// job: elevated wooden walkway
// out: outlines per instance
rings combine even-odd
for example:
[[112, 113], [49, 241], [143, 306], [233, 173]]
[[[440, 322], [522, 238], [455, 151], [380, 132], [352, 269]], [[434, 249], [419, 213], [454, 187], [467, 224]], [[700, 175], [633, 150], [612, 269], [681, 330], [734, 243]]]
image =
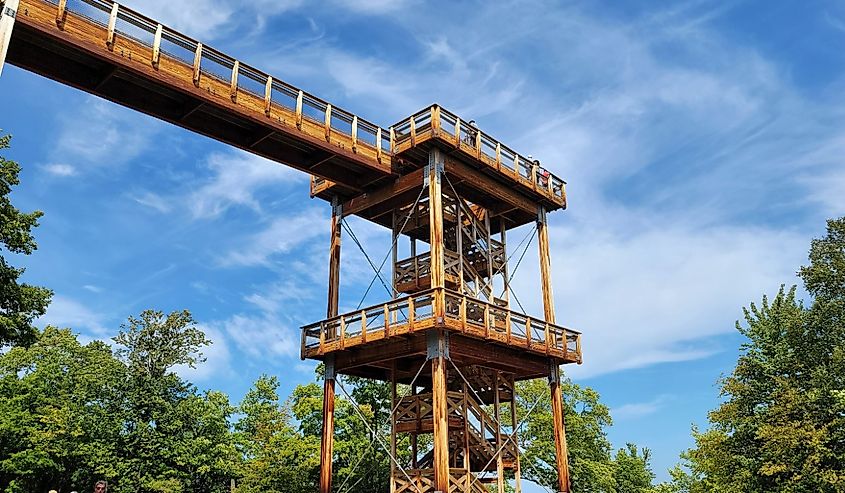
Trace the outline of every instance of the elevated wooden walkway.
[[[428, 148], [435, 142], [454, 148], [452, 169], [468, 196], [495, 202], [503, 185], [512, 189], [511, 205], [541, 204], [549, 211], [566, 206], [565, 183], [549, 171], [435, 104], [386, 129], [167, 27], [158, 22], [110, 0], [19, 0], [9, 43], [7, 61], [12, 64], [313, 175], [312, 194], [330, 201], [334, 195], [345, 201], [370, 196], [426, 165]], [[528, 211], [502, 211], [509, 228], [531, 221]]]

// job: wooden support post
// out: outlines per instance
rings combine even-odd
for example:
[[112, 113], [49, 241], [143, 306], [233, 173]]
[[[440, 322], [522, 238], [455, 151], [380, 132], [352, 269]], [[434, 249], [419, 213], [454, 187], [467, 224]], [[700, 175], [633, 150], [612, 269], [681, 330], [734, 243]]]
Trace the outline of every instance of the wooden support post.
[[553, 295], [551, 280], [550, 249], [546, 212], [545, 207], [539, 206], [538, 211], [537, 225], [538, 233], [539, 253], [541, 276], [541, 284], [545, 319], [547, 323], [555, 324], [555, 315]]
[[495, 371], [494, 386], [494, 416], [496, 423], [496, 448], [499, 452], [497, 455], [497, 479], [498, 493], [505, 493], [504, 470], [502, 442], [500, 407], [500, 378], [501, 380], [500, 371]]
[[395, 211], [392, 214], [392, 267], [391, 271], [392, 280], [391, 284], [392, 288], [392, 294], [394, 299], [398, 298], [397, 281], [397, 269], [396, 271], [398, 260], [398, 238], [401, 233], [397, 230], [401, 227], [401, 219], [397, 220], [397, 215]]
[[[510, 284], [508, 264], [506, 227], [505, 220], [501, 218], [500, 223], [502, 250], [503, 266], [501, 270], [501, 274], [503, 278], [504, 299], [506, 303], [506, 307], [510, 310]], [[510, 312], [508, 312], [508, 316], [510, 319]], [[508, 324], [509, 328], [510, 324]]]
[[[516, 408], [516, 388], [515, 377], [512, 377], [510, 382], [512, 390], [511, 410], [512, 426], [512, 443], [517, 444], [518, 442], [516, 433], [518, 424]], [[515, 488], [515, 493], [522, 493], [521, 486], [521, 469], [519, 448], [515, 447], [517, 452], [516, 457], [516, 461], [514, 470]]]
[[551, 394], [552, 415], [554, 428], [554, 436], [556, 456], [556, 464], [558, 472], [559, 493], [571, 493], [568, 459], [568, 451], [565, 430], [565, 419], [562, 396], [560, 369], [557, 360], [550, 358], [550, 372], [549, 379]]
[[298, 129], [301, 129], [302, 124], [303, 112], [303, 106], [304, 92], [301, 90], [299, 90], [296, 101], [296, 109], [295, 107], [296, 115], [296, 125]]
[[335, 372], [333, 355], [328, 355], [325, 360], [324, 396], [323, 397], [323, 420], [321, 446], [321, 453], [319, 493], [332, 493], [332, 473], [333, 451], [334, 425], [335, 389]]
[[333, 197], [332, 202], [331, 237], [330, 250], [329, 277], [327, 318], [332, 318], [338, 316], [339, 304], [339, 295], [341, 252], [341, 235], [342, 207], [337, 197]]
[[6, 59], [8, 48], [10, 42], [19, 4], [19, 0], [6, 0], [0, 10], [0, 76]]
[[382, 128], [380, 126], [377, 130], [376, 135], [377, 160], [380, 164], [382, 161], [383, 149], [383, 145]]
[[[397, 401], [396, 360], [394, 360], [392, 364], [391, 373], [391, 402], [390, 406], [391, 410], [395, 409]], [[397, 442], [395, 423], [395, 413], [392, 413], [390, 417], [391, 429], [391, 440], [390, 444], [392, 457], [396, 457], [397, 453]], [[390, 493], [395, 493], [396, 489], [396, 484], [395, 480], [396, 474], [396, 466], [393, 460], [390, 461], [391, 466], [390, 483]]]
[[448, 348], [446, 336], [443, 332], [429, 331], [428, 349], [432, 367], [432, 395], [433, 437], [434, 455], [433, 453], [434, 491], [449, 492], [449, 464], [448, 413], [447, 390], [447, 362]]
[[[429, 154], [428, 179], [429, 193], [430, 256], [431, 288], [445, 288], [445, 271], [443, 221], [442, 186], [442, 177], [444, 158], [442, 152], [437, 148], [433, 148]], [[445, 311], [441, 301], [442, 296], [436, 294], [434, 317], [442, 319], [445, 315]]]
[[352, 145], [352, 149], [353, 153], [357, 153], [358, 145], [358, 119], [357, 115], [353, 115], [353, 119], [351, 127]]

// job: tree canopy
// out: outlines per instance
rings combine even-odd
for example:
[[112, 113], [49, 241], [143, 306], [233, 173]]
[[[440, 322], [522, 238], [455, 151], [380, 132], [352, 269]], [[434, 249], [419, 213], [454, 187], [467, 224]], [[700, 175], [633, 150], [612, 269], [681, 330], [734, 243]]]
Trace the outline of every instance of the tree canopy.
[[[33, 286], [19, 281], [25, 269], [10, 266], [7, 254], [26, 255], [33, 253], [37, 247], [32, 231], [38, 224], [38, 220], [44, 215], [39, 211], [25, 213], [16, 208], [12, 203], [10, 196], [14, 186], [19, 185], [20, 164], [0, 156], [0, 347], [7, 345], [25, 345], [33, 342], [36, 332], [32, 324], [33, 320], [44, 314], [53, 292], [45, 288]], [[0, 150], [9, 148], [12, 137], [0, 134]]]

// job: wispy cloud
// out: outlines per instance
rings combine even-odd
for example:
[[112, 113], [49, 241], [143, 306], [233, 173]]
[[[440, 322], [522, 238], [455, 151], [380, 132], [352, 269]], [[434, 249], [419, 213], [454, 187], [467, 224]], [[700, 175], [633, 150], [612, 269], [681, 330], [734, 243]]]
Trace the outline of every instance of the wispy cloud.
[[189, 195], [188, 204], [195, 218], [209, 218], [219, 216], [233, 206], [247, 207], [257, 212], [261, 212], [261, 205], [254, 195], [258, 190], [290, 183], [305, 184], [308, 178], [305, 174], [254, 155], [239, 151], [227, 153], [216, 153], [209, 156], [206, 165], [212, 176], [209, 180]]
[[45, 315], [37, 321], [43, 326], [49, 325], [62, 328], [70, 328], [90, 337], [103, 337], [109, 335], [109, 331], [106, 327], [106, 317], [92, 310], [82, 303], [62, 295], [55, 295]]
[[55, 163], [42, 166], [44, 170], [53, 175], [64, 177], [76, 176], [77, 170], [74, 166], [67, 164], [59, 163]]
[[663, 395], [646, 402], [632, 403], [622, 405], [611, 409], [611, 415], [616, 421], [627, 420], [634, 420], [654, 414], [664, 407], [668, 400], [670, 400], [670, 396]]
[[223, 265], [232, 266], [244, 266], [269, 265], [273, 259], [291, 252], [298, 247], [309, 243], [318, 236], [325, 235], [325, 230], [314, 225], [328, 224], [326, 209], [311, 207], [300, 212], [277, 218], [270, 222], [268, 226], [261, 231], [249, 237], [245, 237], [222, 258]]

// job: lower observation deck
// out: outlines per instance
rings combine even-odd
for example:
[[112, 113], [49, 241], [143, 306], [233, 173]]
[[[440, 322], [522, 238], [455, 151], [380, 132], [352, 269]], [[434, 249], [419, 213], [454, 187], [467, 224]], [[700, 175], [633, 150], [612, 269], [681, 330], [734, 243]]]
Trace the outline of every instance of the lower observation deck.
[[[453, 353], [465, 351], [467, 358], [472, 358], [473, 348], [483, 347], [484, 360], [490, 359], [507, 366], [521, 378], [531, 378], [545, 375], [547, 358], [552, 357], [562, 363], [581, 363], [581, 336], [579, 332], [538, 319], [443, 288], [428, 290], [302, 327], [301, 355], [303, 359], [322, 359], [331, 353], [339, 356], [336, 364], [339, 371], [356, 366], [379, 366], [380, 362], [399, 356], [413, 357], [426, 354], [425, 332], [431, 329], [443, 329], [451, 334]], [[445, 317], [435, 317], [441, 307]], [[494, 344], [479, 345], [478, 340], [488, 341]], [[362, 371], [358, 373], [374, 376], [372, 372]]]

